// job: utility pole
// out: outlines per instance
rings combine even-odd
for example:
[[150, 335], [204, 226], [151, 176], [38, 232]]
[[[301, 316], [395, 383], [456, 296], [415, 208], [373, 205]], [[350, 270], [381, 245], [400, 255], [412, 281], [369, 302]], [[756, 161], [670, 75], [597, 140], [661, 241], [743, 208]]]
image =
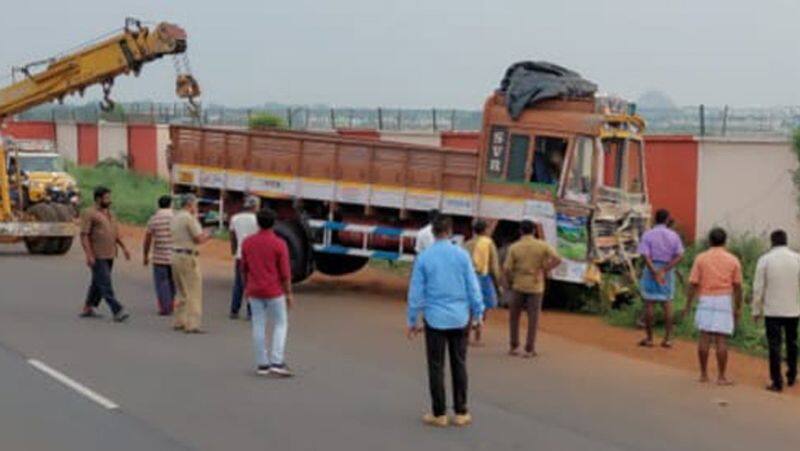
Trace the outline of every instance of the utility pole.
[[700, 124], [699, 122], [700, 130], [700, 136], [703, 137], [705, 136], [705, 108], [704, 104], [700, 104], [699, 109], [699, 118]]
[[723, 137], [726, 136], [727, 132], [727, 123], [729, 111], [729, 106], [725, 105], [723, 112], [722, 124], [722, 128], [721, 133]]

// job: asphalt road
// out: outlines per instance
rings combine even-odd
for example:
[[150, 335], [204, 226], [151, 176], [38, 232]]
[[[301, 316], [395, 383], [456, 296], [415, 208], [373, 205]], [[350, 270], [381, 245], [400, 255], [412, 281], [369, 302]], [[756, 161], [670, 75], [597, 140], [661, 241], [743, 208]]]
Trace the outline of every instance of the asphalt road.
[[[547, 334], [541, 335], [540, 357], [532, 361], [505, 357], [505, 329], [488, 330], [488, 346], [470, 350], [470, 405], [476, 422], [471, 428], [438, 430], [422, 426], [418, 420], [428, 406], [422, 339], [409, 344], [403, 335], [403, 303], [372, 293], [368, 287], [344, 290], [329, 282], [313, 282], [298, 288], [298, 306], [291, 314], [287, 359], [299, 375], [286, 381], [253, 376], [248, 323], [226, 319], [230, 279], [227, 268], [220, 262], [204, 262], [207, 335], [189, 336], [171, 331], [167, 319], [156, 316], [148, 271], [135, 262], [117, 264], [115, 277], [118, 293], [133, 315], [128, 324], [113, 324], [110, 319], [82, 320], [77, 318], [88, 275], [78, 249], [65, 257], [31, 257], [15, 246], [0, 249], [0, 449], [21, 450], [58, 449], [166, 449], [373, 450], [457, 450], [469, 449], [604, 450], [791, 449], [800, 440], [800, 403], [795, 398], [777, 396], [744, 386], [725, 388], [696, 384], [693, 374], [624, 357]], [[28, 359], [41, 361], [119, 406], [116, 410], [105, 408], [31, 366]]]

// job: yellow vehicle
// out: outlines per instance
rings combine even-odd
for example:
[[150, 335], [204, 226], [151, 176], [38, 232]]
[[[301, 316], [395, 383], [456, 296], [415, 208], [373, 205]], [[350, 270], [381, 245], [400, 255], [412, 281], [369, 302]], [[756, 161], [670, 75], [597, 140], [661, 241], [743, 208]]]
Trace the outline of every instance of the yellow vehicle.
[[[175, 24], [161, 23], [151, 29], [134, 19], [127, 19], [123, 30], [111, 36], [67, 54], [29, 64], [13, 70], [14, 75], [21, 75], [21, 79], [0, 90], [0, 124], [11, 116], [41, 104], [53, 101], [62, 101], [68, 95], [84, 93], [85, 89], [98, 84], [102, 86], [104, 97], [100, 108], [110, 110], [114, 105], [109, 96], [116, 77], [129, 74], [138, 75], [143, 65], [167, 55], [185, 55], [187, 47], [187, 34]], [[25, 152], [0, 144], [0, 242], [9, 243], [24, 241], [29, 252], [39, 254], [63, 254], [69, 250], [77, 230], [74, 222], [75, 181], [64, 172], [56, 155]], [[177, 78], [176, 91], [178, 97], [187, 99], [193, 109], [198, 111], [194, 101], [200, 92], [199, 85], [188, 71], [188, 64], [176, 59]]]
[[[8, 159], [7, 164], [12, 185], [23, 187], [17, 194], [21, 194], [23, 198], [16, 200], [27, 206], [47, 201], [62, 203], [77, 207], [80, 200], [80, 193], [76, 180], [66, 171], [64, 159], [55, 150], [52, 141], [42, 140], [16, 140], [6, 139], [4, 143]], [[20, 180], [15, 180], [19, 172]]]

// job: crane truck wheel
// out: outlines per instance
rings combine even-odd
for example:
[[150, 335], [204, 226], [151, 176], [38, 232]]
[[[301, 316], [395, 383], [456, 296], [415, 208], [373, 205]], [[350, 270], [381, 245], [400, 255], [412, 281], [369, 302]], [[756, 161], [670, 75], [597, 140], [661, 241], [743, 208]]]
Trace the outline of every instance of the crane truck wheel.
[[[55, 243], [51, 249], [51, 254], [62, 255], [68, 252], [73, 243], [73, 237], [59, 237], [57, 238], [51, 238]], [[56, 203], [51, 205], [57, 214], [59, 222], [71, 222], [74, 217], [74, 210], [71, 206], [64, 204]]]
[[[58, 244], [57, 238], [43, 237], [29, 237], [24, 239], [26, 247], [31, 254], [48, 254], [55, 250]], [[42, 202], [34, 205], [27, 209], [27, 213], [37, 221], [42, 222], [59, 222], [59, 216], [55, 209], [50, 204]]]
[[274, 227], [274, 232], [286, 242], [290, 257], [290, 263], [292, 274], [292, 282], [297, 283], [301, 282], [309, 277], [312, 271], [310, 259], [312, 256], [307, 235], [301, 226], [296, 223], [281, 221], [277, 221]]
[[363, 268], [368, 263], [369, 259], [365, 257], [346, 255], [325, 253], [315, 252], [314, 257], [315, 268], [324, 274], [332, 276], [339, 276], [349, 274], [357, 271]]

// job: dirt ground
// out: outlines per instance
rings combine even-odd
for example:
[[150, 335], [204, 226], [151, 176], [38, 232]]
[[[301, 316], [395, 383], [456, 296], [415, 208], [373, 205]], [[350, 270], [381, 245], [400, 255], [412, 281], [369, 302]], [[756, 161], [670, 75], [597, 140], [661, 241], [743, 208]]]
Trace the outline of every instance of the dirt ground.
[[[691, 372], [698, 372], [695, 342], [684, 340], [675, 340], [672, 349], [638, 347], [637, 342], [643, 337], [640, 331], [614, 327], [606, 323], [599, 317], [565, 312], [545, 311], [540, 322], [540, 331], [599, 348], [628, 357]], [[404, 303], [407, 280], [401, 277], [370, 268], [365, 269], [353, 275], [337, 278], [316, 274], [309, 281], [322, 288], [327, 287], [350, 294], [365, 293], [384, 296], [392, 302]], [[730, 355], [729, 374], [737, 384], [744, 384], [759, 388], [764, 387], [768, 380], [768, 370], [767, 361], [732, 350]], [[201, 258], [206, 262], [215, 266], [232, 261], [229, 244], [220, 240], [213, 240], [202, 247]], [[139, 253], [143, 230], [137, 227], [123, 226], [123, 236], [136, 257]], [[508, 310], [499, 309], [492, 312], [487, 320], [487, 328], [507, 328]], [[794, 396], [800, 396], [800, 386], [785, 392]], [[713, 359], [709, 366], [713, 378], [716, 366]], [[546, 353], [547, 349], [540, 349], [539, 353]]]

